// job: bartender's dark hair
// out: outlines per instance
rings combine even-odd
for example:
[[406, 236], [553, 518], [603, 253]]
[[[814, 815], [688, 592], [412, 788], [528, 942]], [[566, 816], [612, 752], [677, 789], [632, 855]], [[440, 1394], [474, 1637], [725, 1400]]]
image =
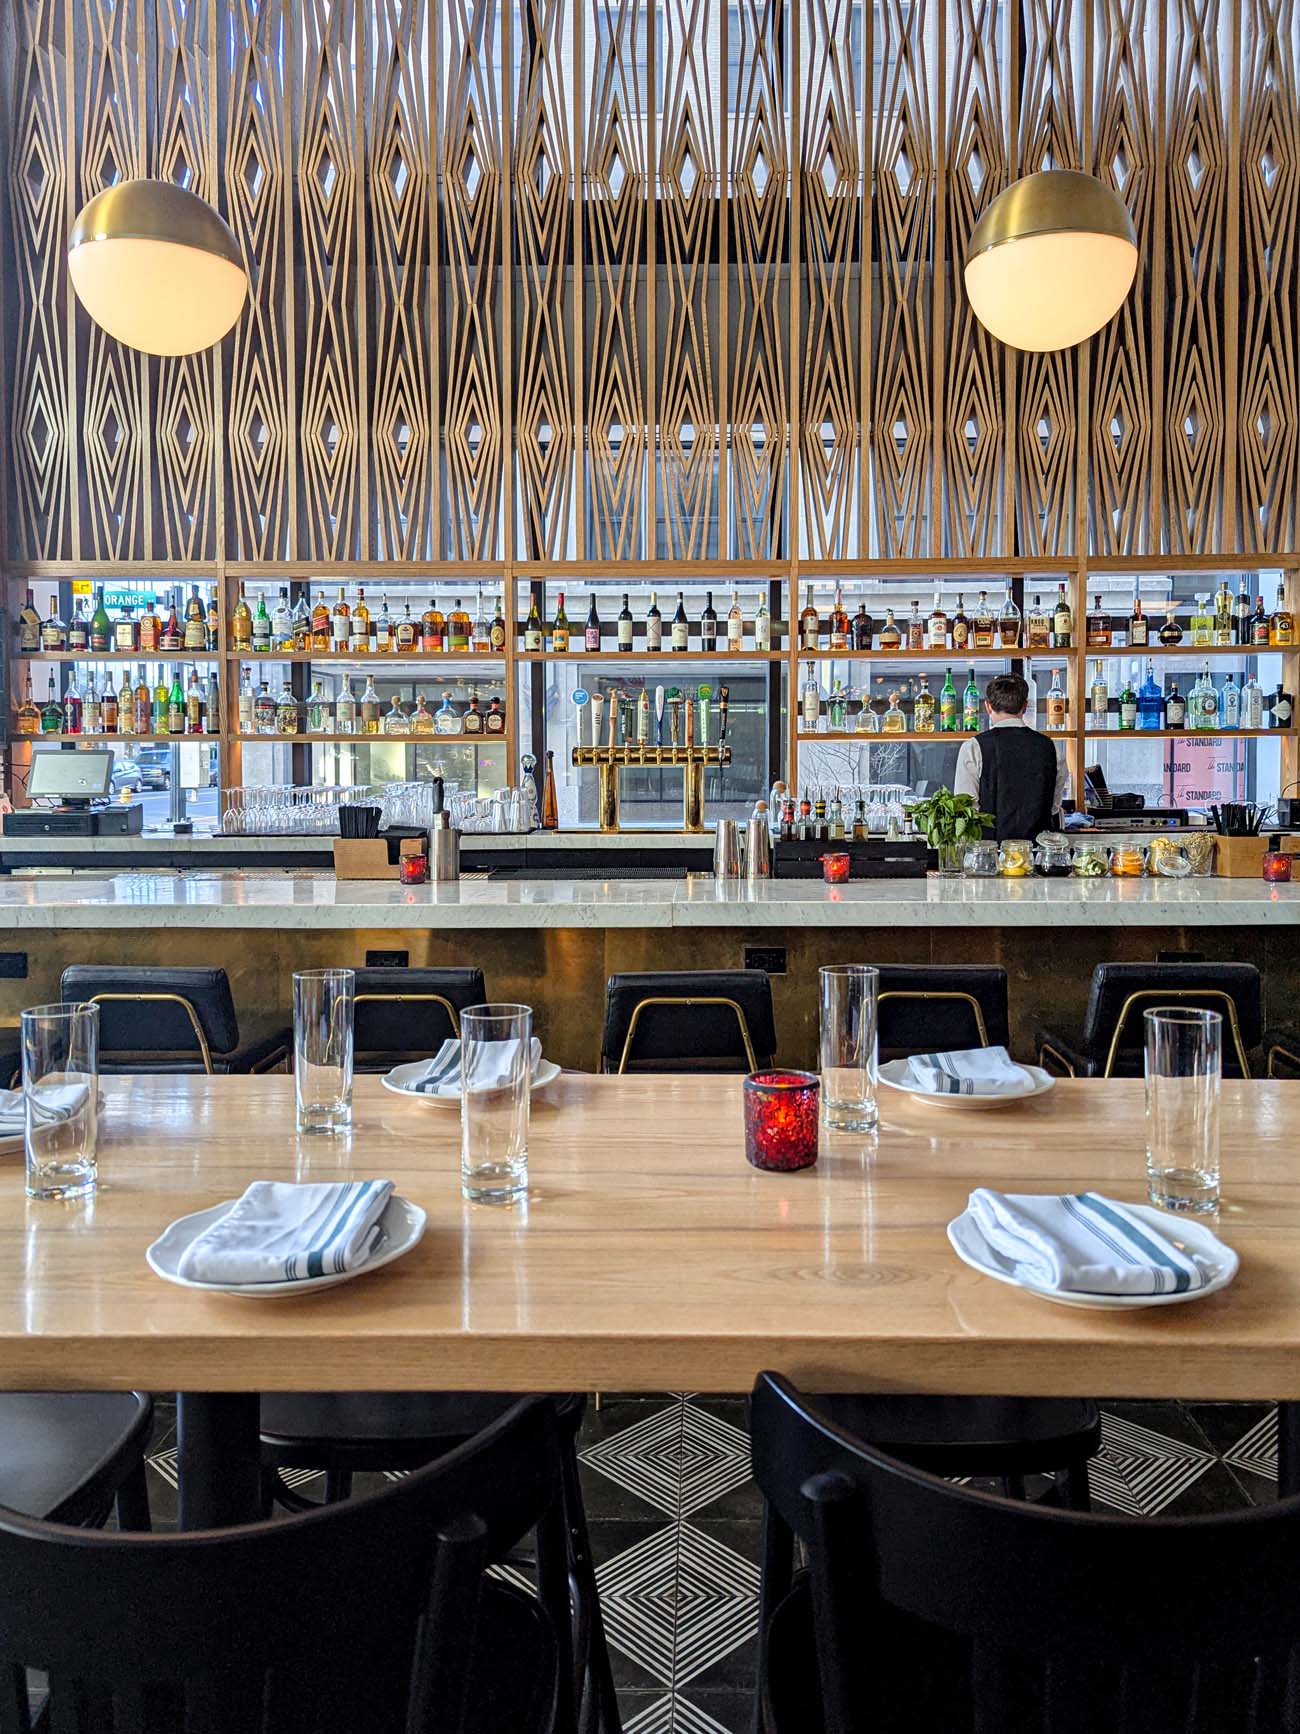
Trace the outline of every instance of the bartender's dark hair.
[[1027, 683], [1020, 675], [1012, 673], [1002, 673], [994, 676], [989, 682], [985, 692], [985, 697], [991, 709], [997, 713], [1017, 715], [1025, 709], [1028, 700], [1029, 690]]

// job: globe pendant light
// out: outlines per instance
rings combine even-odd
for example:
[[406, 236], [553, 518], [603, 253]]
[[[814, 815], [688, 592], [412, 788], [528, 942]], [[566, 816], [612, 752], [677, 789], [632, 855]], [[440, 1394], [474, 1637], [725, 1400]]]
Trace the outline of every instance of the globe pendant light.
[[156, 355], [183, 355], [206, 349], [224, 337], [237, 320], [247, 295], [247, 276], [235, 236], [219, 214], [195, 194], [173, 183], [137, 178], [108, 187], [86, 203], [73, 225], [68, 244], [68, 269], [76, 295], [93, 320], [116, 339], [137, 350]]
[[1136, 232], [1128, 212], [1117, 193], [1092, 176], [1072, 170], [1044, 170], [1014, 182], [992, 201], [975, 227], [965, 254], [964, 281], [976, 317], [1000, 342], [1025, 351], [1056, 351], [1076, 345], [1100, 330], [1118, 311], [1133, 284], [1138, 260]]

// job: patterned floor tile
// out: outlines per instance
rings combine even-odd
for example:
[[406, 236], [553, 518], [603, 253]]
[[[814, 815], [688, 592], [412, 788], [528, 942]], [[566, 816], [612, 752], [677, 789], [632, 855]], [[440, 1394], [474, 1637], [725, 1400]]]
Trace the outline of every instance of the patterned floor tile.
[[581, 1462], [671, 1517], [688, 1517], [733, 1490], [750, 1482], [750, 1445], [745, 1431], [687, 1401], [653, 1415], [612, 1435], [582, 1453]]
[[1278, 1416], [1274, 1407], [1238, 1438], [1236, 1442], [1223, 1453], [1224, 1461], [1235, 1468], [1245, 1470], [1254, 1475], [1276, 1482], [1278, 1466]]
[[680, 1695], [668, 1695], [624, 1721], [624, 1734], [739, 1734], [741, 1724], [730, 1717], [726, 1721], [719, 1720], [700, 1705]]
[[1216, 1463], [1215, 1454], [1103, 1410], [1101, 1450], [1088, 1469], [1094, 1504], [1133, 1516], [1154, 1515], [1165, 1509]]

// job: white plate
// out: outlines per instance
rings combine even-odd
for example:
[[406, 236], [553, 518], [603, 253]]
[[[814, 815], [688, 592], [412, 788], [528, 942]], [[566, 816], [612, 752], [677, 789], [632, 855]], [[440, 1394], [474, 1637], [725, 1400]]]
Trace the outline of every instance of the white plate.
[[1239, 1265], [1239, 1256], [1204, 1225], [1191, 1218], [1183, 1219], [1146, 1205], [1128, 1205], [1129, 1209], [1167, 1235], [1175, 1228], [1180, 1241], [1214, 1263], [1214, 1273], [1202, 1287], [1181, 1293], [1141, 1295], [1116, 1295], [1042, 1287], [1026, 1283], [1012, 1274], [1013, 1266], [989, 1245], [968, 1209], [948, 1225], [947, 1233], [951, 1246], [965, 1263], [991, 1278], [1057, 1304], [1091, 1310], [1136, 1310], [1194, 1301], [1223, 1289], [1235, 1278]]
[[[384, 1087], [404, 1097], [459, 1110], [461, 1095], [446, 1096], [416, 1091], [409, 1087], [410, 1080], [420, 1075], [427, 1065], [428, 1061], [414, 1061], [397, 1066], [380, 1080]], [[562, 1068], [542, 1057], [532, 1080], [532, 1089], [534, 1093], [553, 1083], [560, 1076]]]
[[1031, 1099], [1052, 1089], [1055, 1081], [1051, 1074], [1038, 1066], [1024, 1065], [1022, 1069], [1028, 1073], [1033, 1081], [1031, 1086], [1020, 1092], [978, 1096], [933, 1093], [921, 1090], [906, 1081], [909, 1063], [906, 1058], [882, 1063], [879, 1069], [879, 1082], [909, 1095], [915, 1100], [937, 1108], [986, 1109], [1003, 1107]]
[[366, 1261], [350, 1271], [291, 1281], [230, 1284], [195, 1281], [179, 1275], [179, 1263], [184, 1252], [197, 1236], [223, 1216], [237, 1202], [233, 1199], [173, 1221], [147, 1250], [147, 1262], [159, 1277], [187, 1288], [243, 1296], [276, 1297], [317, 1291], [363, 1276], [401, 1257], [420, 1241], [427, 1221], [426, 1212], [405, 1198], [392, 1194], [380, 1220], [384, 1234]]

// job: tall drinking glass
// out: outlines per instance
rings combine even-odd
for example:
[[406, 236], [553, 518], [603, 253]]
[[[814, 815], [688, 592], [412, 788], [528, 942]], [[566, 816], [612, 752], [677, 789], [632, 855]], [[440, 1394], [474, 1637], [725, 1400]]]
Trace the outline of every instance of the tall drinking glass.
[[822, 1113], [825, 1124], [834, 1130], [869, 1131], [877, 1126], [877, 1001], [880, 971], [871, 966], [849, 965], [824, 967], [820, 971], [820, 1045]]
[[45, 1005], [21, 1011], [22, 1076], [25, 1110], [26, 1191], [30, 1197], [44, 1199], [75, 1198], [93, 1190], [97, 1177], [97, 1092], [99, 1007], [91, 1003]]
[[1214, 1011], [1165, 1007], [1144, 1012], [1148, 1198], [1152, 1204], [1173, 1211], [1212, 1211], [1218, 1208], [1220, 1189], [1220, 1123], [1222, 1016]]
[[298, 1131], [306, 1133], [345, 1133], [352, 1127], [355, 973], [352, 969], [322, 969], [295, 973], [293, 979], [294, 1028], [294, 1068]]
[[481, 1203], [509, 1202], [526, 1191], [528, 1180], [527, 1153], [531, 1086], [533, 1013], [530, 1007], [512, 1004], [492, 1004], [468, 1008], [460, 1014], [461, 1060], [462, 1192], [466, 1198]]

